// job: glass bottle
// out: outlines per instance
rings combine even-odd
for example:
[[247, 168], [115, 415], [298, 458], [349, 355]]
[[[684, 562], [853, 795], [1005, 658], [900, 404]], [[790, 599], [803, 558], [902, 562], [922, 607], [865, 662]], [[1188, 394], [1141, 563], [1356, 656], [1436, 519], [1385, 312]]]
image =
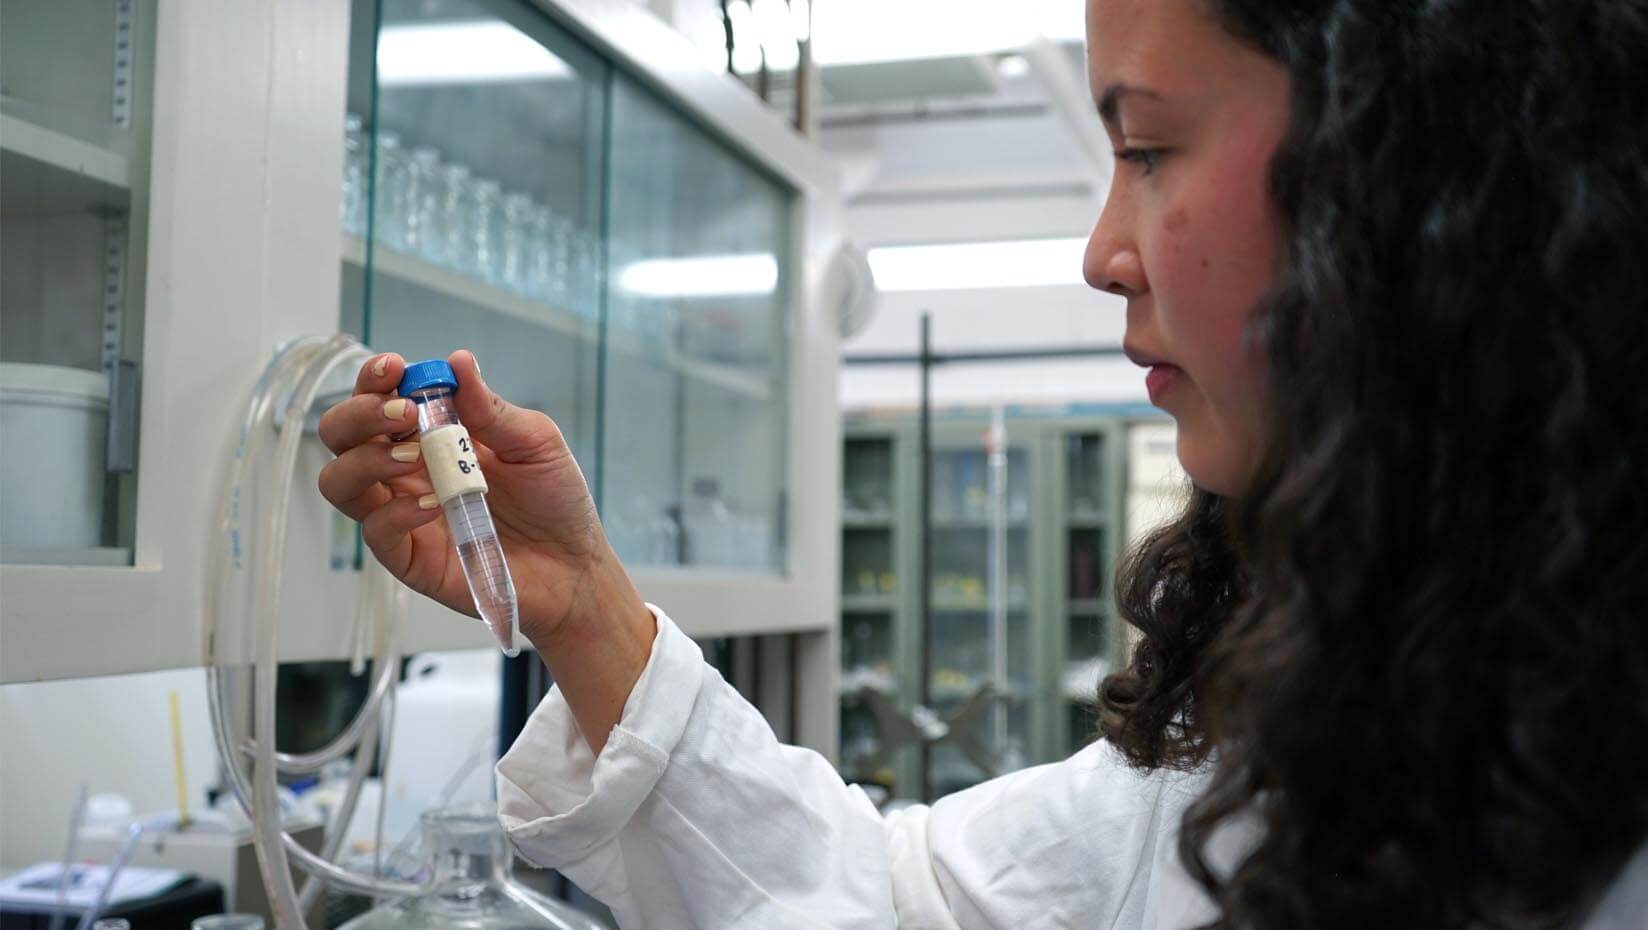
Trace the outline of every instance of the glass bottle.
[[375, 195], [377, 202], [376, 236], [384, 245], [402, 252], [407, 250], [407, 224], [411, 205], [408, 198], [410, 161], [402, 146], [399, 135], [391, 131], [383, 131], [377, 135], [377, 153]]
[[582, 229], [573, 229], [568, 232], [570, 242], [568, 283], [569, 297], [575, 313], [593, 319], [596, 315], [596, 308], [599, 270], [597, 264], [596, 237]]
[[505, 287], [518, 293], [527, 293], [529, 289], [529, 245], [532, 230], [533, 202], [526, 193], [515, 192], [504, 197], [502, 204], [503, 215], [501, 243], [501, 281]]
[[477, 179], [473, 184], [473, 195], [469, 205], [470, 224], [468, 231], [472, 244], [472, 274], [479, 280], [495, 283], [500, 282], [502, 269], [501, 242], [502, 215], [500, 182], [492, 179]]
[[439, 152], [432, 147], [424, 146], [412, 150], [407, 175], [407, 196], [406, 248], [409, 253], [427, 257], [431, 242], [438, 237], [437, 208], [438, 201], [437, 190], [439, 175]]
[[367, 195], [367, 150], [361, 115], [349, 113], [346, 117], [345, 157], [342, 200], [340, 205], [341, 223], [343, 229], [348, 235], [359, 236], [365, 235]]
[[564, 309], [579, 310], [573, 305], [572, 275], [572, 241], [574, 229], [570, 221], [552, 212], [549, 217], [550, 233], [551, 299]]
[[438, 191], [439, 235], [430, 237], [425, 255], [432, 263], [458, 271], [468, 271], [473, 261], [469, 228], [469, 201], [471, 194], [470, 169], [462, 164], [448, 162], [441, 167]]
[[473, 806], [430, 811], [422, 817], [423, 843], [429, 856], [424, 873], [434, 875], [430, 891], [381, 906], [344, 924], [340, 930], [484, 930], [553, 928], [557, 930], [606, 930], [603, 924], [563, 903], [544, 897], [516, 883], [512, 875], [512, 852], [492, 809]]
[[534, 298], [551, 304], [555, 303], [552, 287], [554, 279], [552, 243], [553, 235], [553, 213], [548, 206], [534, 205], [528, 214], [526, 237], [527, 262], [526, 275], [526, 293]]

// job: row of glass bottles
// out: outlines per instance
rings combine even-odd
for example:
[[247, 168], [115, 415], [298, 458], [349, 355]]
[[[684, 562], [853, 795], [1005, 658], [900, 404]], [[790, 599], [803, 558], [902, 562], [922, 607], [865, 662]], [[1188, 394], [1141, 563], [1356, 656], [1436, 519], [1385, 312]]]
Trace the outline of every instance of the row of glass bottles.
[[406, 147], [397, 132], [378, 131], [375, 191], [368, 184], [370, 134], [365, 131], [361, 117], [350, 113], [346, 119], [346, 151], [341, 221], [346, 234], [365, 236], [369, 197], [375, 196], [374, 234], [377, 243], [463, 275], [593, 318], [596, 311], [597, 242], [594, 236], [523, 192], [504, 193], [499, 180], [474, 177], [466, 165], [443, 160], [439, 151], [430, 146]]

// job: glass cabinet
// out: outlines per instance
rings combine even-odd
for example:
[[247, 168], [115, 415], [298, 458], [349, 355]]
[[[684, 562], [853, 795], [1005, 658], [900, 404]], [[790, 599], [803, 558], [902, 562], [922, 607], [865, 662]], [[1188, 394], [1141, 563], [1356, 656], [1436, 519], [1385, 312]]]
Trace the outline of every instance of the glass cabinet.
[[613, 81], [608, 205], [605, 408], [616, 413], [604, 422], [604, 510], [620, 555], [630, 562], [779, 572], [784, 568], [787, 480], [790, 209], [793, 194], [626, 76]]
[[153, 0], [116, 0], [110, 3], [62, 3], [51, 0], [10, 0], [0, 7], [0, 268], [0, 431], [9, 450], [0, 467], [0, 562], [18, 564], [129, 565], [136, 522], [137, 405], [143, 338], [155, 5]]
[[[795, 635], [806, 700], [796, 700], [798, 740], [827, 750], [834, 745], [836, 532], [835, 322], [822, 298], [823, 263], [842, 227], [837, 169], [733, 79], [707, 68], [686, 38], [634, 4], [492, 0], [351, 0], [346, 4], [89, 3], [8, 0], [0, 5], [0, 435], [9, 453], [0, 478], [0, 681], [19, 681], [197, 666], [215, 654], [205, 618], [213, 560], [242, 553], [221, 512], [253, 385], [284, 344], [341, 331], [416, 360], [474, 348], [493, 389], [555, 417], [595, 494], [608, 532], [645, 590], [696, 637]], [[313, 490], [329, 452], [310, 437], [299, 442], [280, 643], [283, 660], [336, 659], [352, 649], [334, 611], [356, 593], [357, 536]], [[431, 602], [412, 600], [400, 644], [412, 650], [475, 647], [481, 634]]]
[[374, 44], [358, 39], [354, 45], [340, 223], [344, 235], [343, 321], [371, 345], [415, 358], [443, 357], [460, 346], [474, 349], [492, 387], [514, 402], [550, 413], [566, 435], [597, 497], [609, 537], [627, 564], [783, 572], [785, 565], [788, 426], [789, 244], [793, 191], [743, 158], [529, 4], [467, 0], [356, 0], [355, 23], [378, 22]]
[[[1126, 462], [1119, 438], [1126, 424], [1120, 417], [1016, 413], [1008, 418], [1003, 501], [996, 505], [985, 437], [990, 418], [974, 413], [936, 417], [932, 434], [930, 524], [921, 522], [919, 437], [913, 415], [873, 415], [849, 420], [843, 444], [841, 758], [847, 778], [881, 785], [900, 798], [937, 797], [1022, 766], [1061, 759], [1091, 739], [1097, 682], [1121, 657], [1111, 580], [1119, 550]], [[980, 704], [979, 691], [993, 679], [991, 556], [995, 540], [1005, 540], [1006, 695]], [[907, 721], [919, 702], [921, 677], [927, 676], [928, 709], [952, 731], [931, 745], [923, 762], [914, 729], [888, 715], [892, 707]], [[922, 643], [919, 567], [923, 534], [930, 543], [930, 613]]]
[[343, 325], [376, 349], [400, 352], [409, 360], [445, 357], [460, 346], [473, 349], [491, 387], [517, 404], [542, 410], [554, 417], [580, 461], [593, 462], [596, 455], [599, 375], [600, 237], [605, 166], [602, 156], [610, 66], [527, 6], [452, 0], [356, 0], [340, 217], [343, 239]]

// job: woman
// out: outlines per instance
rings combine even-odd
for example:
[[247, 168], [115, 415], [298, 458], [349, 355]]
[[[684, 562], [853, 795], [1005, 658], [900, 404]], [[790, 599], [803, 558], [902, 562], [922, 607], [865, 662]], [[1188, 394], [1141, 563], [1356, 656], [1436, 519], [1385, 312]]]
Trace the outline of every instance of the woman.
[[[1144, 635], [1129, 668], [1101, 685], [1103, 738], [1065, 762], [1016, 773], [884, 820], [816, 754], [781, 745], [662, 612], [647, 608], [607, 546], [580, 474], [551, 422], [489, 393], [469, 353], [454, 354], [463, 417], [481, 444], [491, 500], [521, 593], [522, 623], [558, 684], [499, 768], [501, 814], [518, 848], [609, 902], [625, 927], [1401, 927], [1648, 926], [1648, 497], [1636, 488], [1648, 455], [1648, 262], [1632, 254], [1648, 243], [1648, 96], [1633, 91], [1648, 68], [1648, 3], [1637, 0], [1089, 0], [1091, 87], [1120, 162], [1085, 258], [1089, 283], [1127, 298], [1127, 352], [1149, 371], [1151, 399], [1177, 420], [1179, 457], [1196, 488], [1182, 517], [1136, 548], [1120, 572], [1122, 612]], [[389, 444], [414, 418], [392, 395], [403, 361], [382, 355], [361, 371], [358, 396], [329, 411], [321, 433], [338, 457], [320, 478], [323, 494], [357, 520], [378, 558], [414, 589], [467, 612], [469, 596], [413, 447]]]

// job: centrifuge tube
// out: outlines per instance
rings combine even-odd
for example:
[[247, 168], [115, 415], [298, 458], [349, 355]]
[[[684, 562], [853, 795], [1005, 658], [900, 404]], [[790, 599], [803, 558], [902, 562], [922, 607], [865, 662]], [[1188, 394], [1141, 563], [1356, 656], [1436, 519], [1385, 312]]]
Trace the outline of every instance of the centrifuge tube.
[[457, 383], [454, 372], [445, 360], [430, 360], [407, 366], [397, 392], [416, 403], [421, 451], [436, 494], [442, 506], [477, 612], [493, 633], [506, 655], [517, 656], [517, 596], [485, 498], [488, 486], [480, 470], [473, 443], [460, 420], [455, 402]]

